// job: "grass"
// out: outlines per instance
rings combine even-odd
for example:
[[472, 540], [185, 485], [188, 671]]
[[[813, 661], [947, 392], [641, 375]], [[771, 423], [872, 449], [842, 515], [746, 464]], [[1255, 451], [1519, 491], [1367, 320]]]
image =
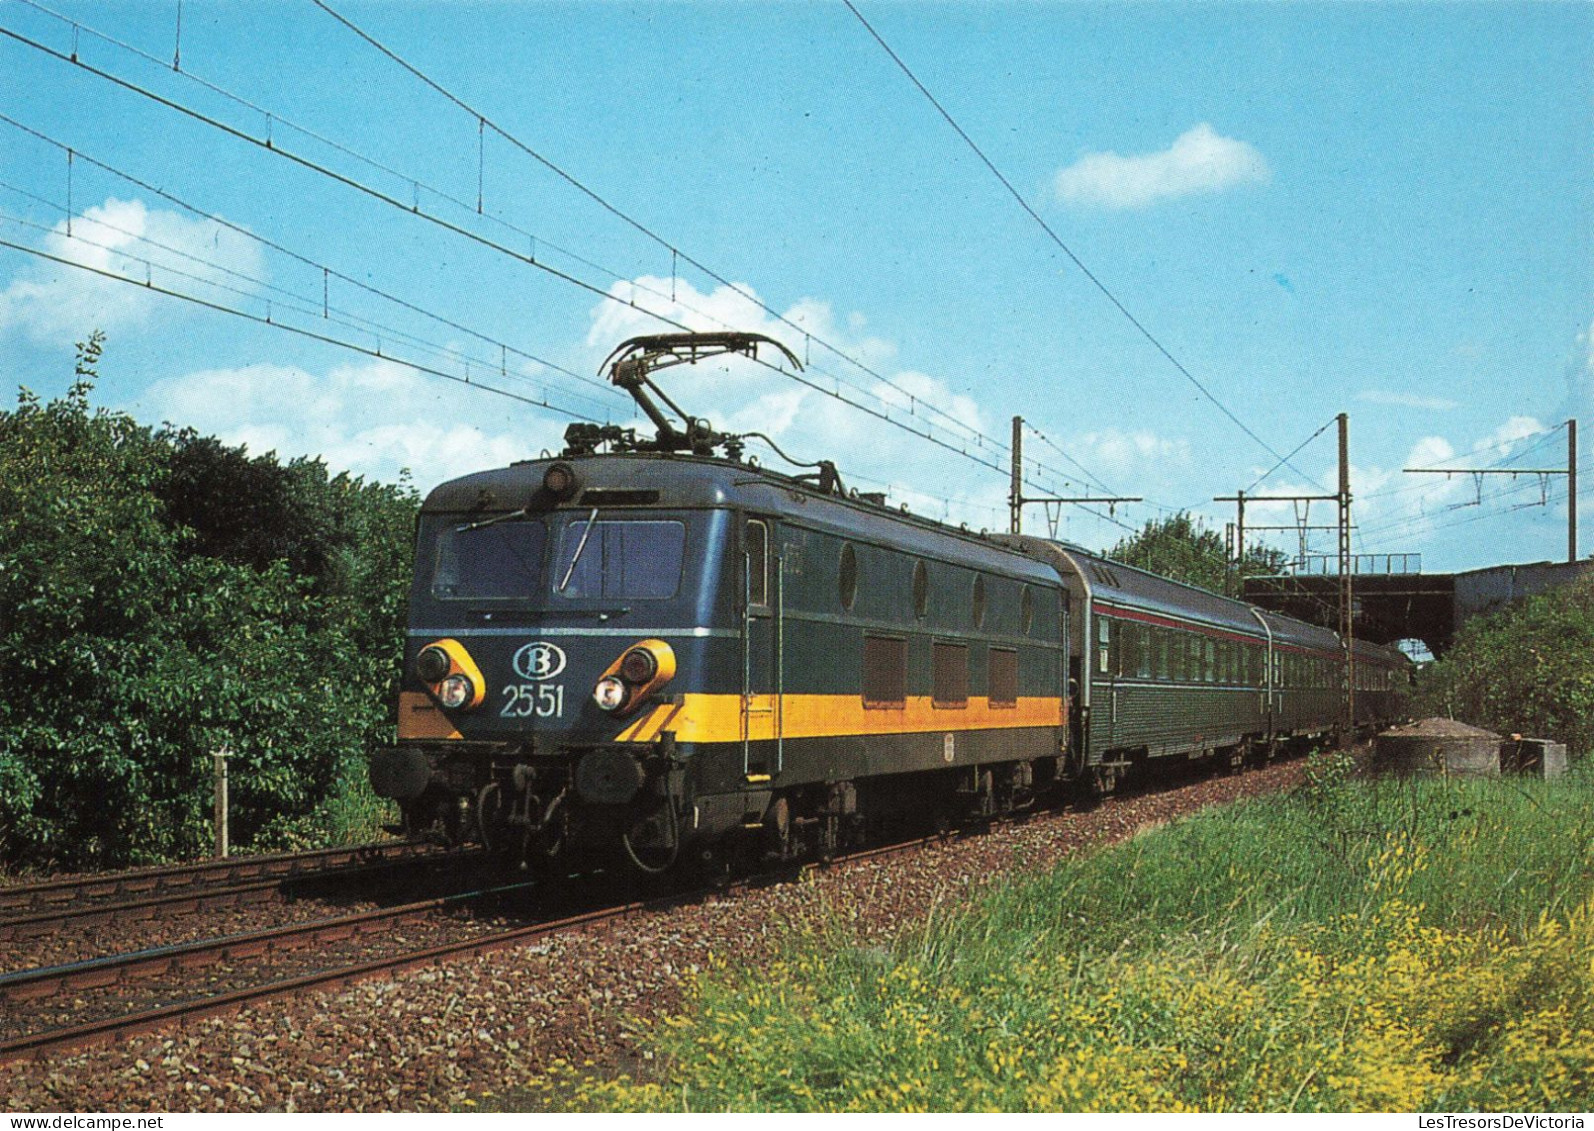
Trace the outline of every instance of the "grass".
[[1308, 784], [1294, 793], [1209, 812], [991, 889], [970, 906], [937, 915], [887, 949], [858, 947], [841, 927], [793, 936], [783, 959], [765, 968], [714, 967], [691, 987], [684, 1010], [643, 1032], [659, 1068], [649, 1079], [602, 1079], [563, 1063], [532, 1083], [531, 1095], [554, 1105], [599, 1110], [941, 1111], [946, 1110], [1586, 1110], [1594, 1096], [1594, 779], [1586, 764], [1557, 782], [1459, 780], [1369, 781], [1354, 779], [1344, 761], [1314, 761]]

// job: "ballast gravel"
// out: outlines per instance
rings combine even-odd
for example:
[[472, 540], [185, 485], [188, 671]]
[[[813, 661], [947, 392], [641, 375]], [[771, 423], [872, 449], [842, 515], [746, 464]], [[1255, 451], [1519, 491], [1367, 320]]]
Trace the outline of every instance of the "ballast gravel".
[[844, 863], [801, 879], [554, 936], [538, 943], [326, 992], [267, 1002], [232, 1015], [111, 1045], [0, 1066], [0, 1107], [11, 1112], [306, 1111], [464, 1111], [493, 1106], [558, 1057], [607, 1069], [633, 1065], [643, 1054], [628, 1038], [627, 1020], [660, 1016], [679, 1004], [684, 974], [704, 968], [713, 956], [741, 963], [758, 962], [797, 924], [845, 918], [864, 942], [879, 943], [1001, 873], [1047, 865], [1084, 847], [1123, 839], [1203, 808], [1289, 788], [1301, 780], [1305, 764], [1297, 760], [1234, 776], [1199, 779], [1182, 787], [1117, 799], [1094, 810], [1050, 815], [891, 858]]

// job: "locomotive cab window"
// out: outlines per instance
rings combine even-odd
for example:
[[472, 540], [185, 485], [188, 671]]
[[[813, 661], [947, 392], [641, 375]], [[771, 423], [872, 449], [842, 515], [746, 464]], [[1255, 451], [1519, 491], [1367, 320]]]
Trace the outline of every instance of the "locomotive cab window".
[[525, 599], [541, 594], [547, 527], [540, 519], [496, 522], [475, 528], [450, 522], [442, 529], [437, 542], [432, 584], [432, 596], [444, 600]]
[[761, 607], [769, 605], [768, 547], [768, 528], [765, 522], [758, 520], [748, 520], [745, 530], [745, 559], [747, 574], [747, 599], [750, 606]]
[[589, 598], [655, 600], [672, 598], [680, 588], [685, 539], [685, 525], [678, 521], [627, 519], [604, 520], [573, 515], [561, 530], [551, 578], [554, 595], [569, 599]]

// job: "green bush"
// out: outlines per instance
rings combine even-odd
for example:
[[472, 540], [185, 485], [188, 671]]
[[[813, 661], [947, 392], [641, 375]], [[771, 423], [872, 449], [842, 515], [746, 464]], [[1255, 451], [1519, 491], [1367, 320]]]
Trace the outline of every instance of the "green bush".
[[1574, 757], [1594, 753], [1594, 576], [1585, 576], [1572, 583], [1464, 624], [1447, 656], [1429, 666], [1419, 679], [1417, 705], [1421, 714], [1451, 717], [1502, 733], [1518, 733], [1565, 742]]
[[415, 504], [414, 491], [329, 475], [319, 462], [253, 457], [186, 432], [144, 428], [127, 416], [89, 405], [101, 341], [81, 342], [78, 379], [64, 398], [45, 404], [24, 389], [15, 411], [0, 413], [0, 859], [12, 865], [71, 867], [114, 866], [196, 855], [210, 842], [210, 753], [230, 746], [233, 840], [240, 846], [267, 848], [356, 834], [372, 814], [362, 781], [367, 750], [387, 736], [392, 719]]

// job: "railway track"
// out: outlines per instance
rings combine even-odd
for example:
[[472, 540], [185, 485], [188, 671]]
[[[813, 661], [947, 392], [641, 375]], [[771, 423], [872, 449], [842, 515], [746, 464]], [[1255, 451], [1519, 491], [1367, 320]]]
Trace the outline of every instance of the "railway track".
[[397, 842], [339, 849], [206, 863], [0, 888], [0, 943], [36, 938], [65, 929], [97, 926], [115, 922], [133, 922], [287, 899], [294, 882], [366, 879], [418, 861], [444, 861], [460, 856], [421, 842]]
[[[721, 885], [579, 910], [567, 907], [535, 921], [477, 931], [464, 937], [379, 955], [339, 961], [286, 976], [260, 979], [117, 1014], [0, 1038], [0, 1063], [128, 1038], [237, 1010], [258, 1002], [342, 986], [521, 945], [569, 931], [611, 923], [638, 915], [701, 902], [830, 866], [891, 858], [955, 840], [982, 835], [990, 824], [979, 824], [949, 833], [938, 832], [840, 855], [829, 861], [786, 866]], [[12, 1012], [64, 995], [127, 987], [146, 980], [283, 951], [299, 950], [367, 936], [531, 886], [517, 883], [357, 914], [0, 976], [0, 998]], [[1042, 808], [999, 823], [1008, 824], [1067, 816], [1068, 805]], [[1146, 789], [1133, 789], [1104, 803], [1109, 805], [1141, 795]]]
[[[113, 1041], [236, 1010], [256, 1002], [330, 988], [524, 944], [569, 930], [611, 923], [640, 913], [663, 910], [786, 879], [811, 869], [902, 854], [976, 832], [966, 831], [950, 834], [936, 834], [848, 853], [827, 862], [790, 866], [719, 885], [578, 911], [442, 943], [167, 1002], [130, 1012], [0, 1039], [0, 1063], [57, 1051]], [[452, 895], [364, 913], [62, 965], [0, 975], [0, 998], [11, 1010], [67, 994], [83, 994], [242, 959], [347, 940], [531, 887], [521, 883]]]
[[0, 885], [0, 914], [9, 915], [28, 910], [104, 901], [267, 879], [284, 880], [385, 860], [396, 860], [439, 851], [433, 845], [417, 841], [392, 841], [291, 853], [237, 857], [16, 884]]

